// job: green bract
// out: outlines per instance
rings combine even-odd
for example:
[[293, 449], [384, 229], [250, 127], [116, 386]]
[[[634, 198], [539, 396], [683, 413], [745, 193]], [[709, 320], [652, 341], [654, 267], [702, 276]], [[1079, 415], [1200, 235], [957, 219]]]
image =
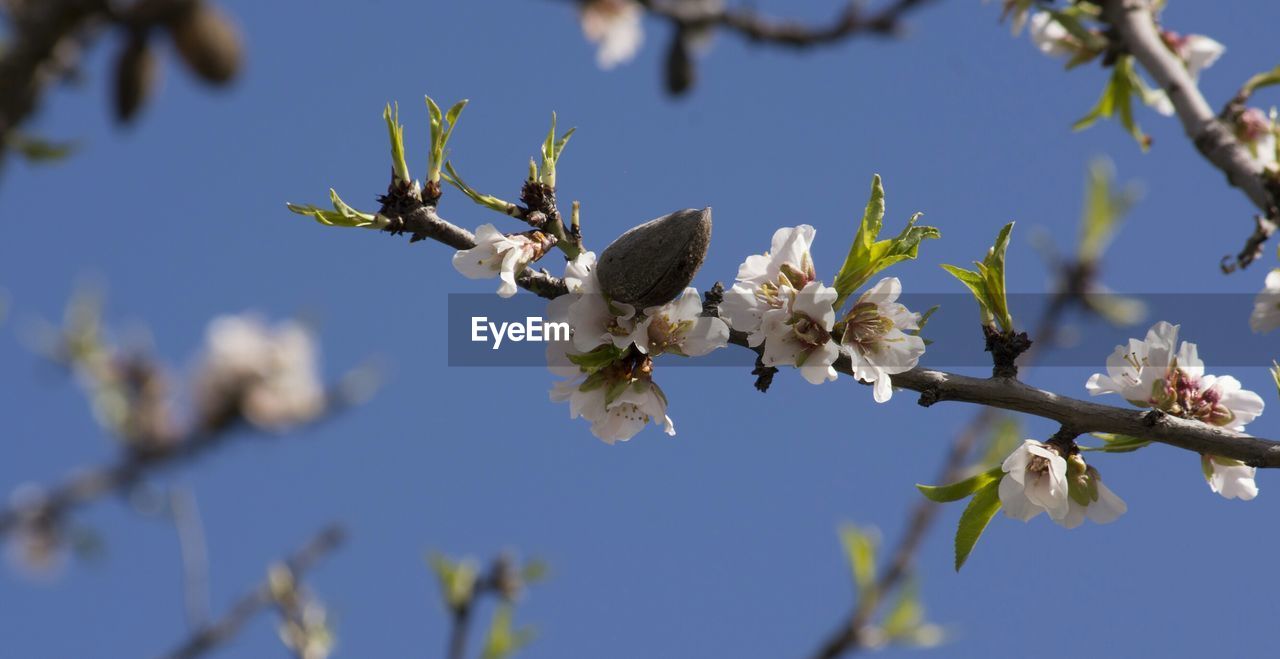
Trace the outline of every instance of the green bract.
[[442, 176], [443, 180], [458, 189], [474, 202], [498, 212], [509, 215], [515, 207], [515, 205], [491, 195], [480, 193], [465, 183], [449, 161], [444, 166], [446, 171]]
[[1013, 332], [1013, 323], [1008, 307], [1005, 280], [1005, 258], [1014, 222], [1010, 222], [1003, 227], [998, 235], [994, 245], [988, 252], [983, 261], [975, 263], [977, 272], [945, 264], [941, 266], [968, 287], [980, 305], [984, 325], [992, 327], [998, 324], [999, 328], [1007, 333]]
[[403, 141], [404, 137], [404, 127], [399, 123], [398, 110], [398, 103], [394, 107], [389, 103], [385, 106], [383, 117], [387, 125], [391, 147], [393, 166], [393, 174], [397, 182], [409, 183], [411, 179], [406, 160]]
[[921, 214], [917, 213], [911, 217], [902, 232], [892, 239], [876, 241], [882, 228], [885, 209], [884, 191], [879, 175], [874, 175], [871, 192], [860, 224], [849, 252], [833, 283], [838, 295], [835, 305], [838, 310], [847, 297], [867, 282], [874, 274], [900, 261], [916, 258], [920, 242], [925, 239], [940, 238], [940, 232], [933, 226], [914, 226]]

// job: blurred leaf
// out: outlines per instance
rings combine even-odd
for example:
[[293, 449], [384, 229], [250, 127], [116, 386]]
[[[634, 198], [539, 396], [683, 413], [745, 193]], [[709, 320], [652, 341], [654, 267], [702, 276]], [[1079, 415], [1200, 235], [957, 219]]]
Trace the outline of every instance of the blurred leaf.
[[1138, 188], [1132, 183], [1125, 185], [1121, 190], [1116, 190], [1114, 165], [1104, 157], [1091, 161], [1087, 174], [1084, 206], [1081, 221], [1081, 228], [1078, 255], [1081, 261], [1097, 261], [1111, 242], [1123, 218], [1135, 204], [1140, 195]]
[[549, 566], [546, 562], [539, 559], [531, 559], [523, 565], [521, 572], [521, 578], [527, 584], [533, 584], [545, 580], [548, 576], [550, 572]]
[[984, 487], [976, 492], [960, 518], [955, 539], [955, 568], [958, 572], [965, 562], [993, 516], [1002, 506], [998, 495], [999, 479], [991, 481]]
[[917, 213], [911, 217], [902, 232], [892, 239], [876, 241], [882, 228], [885, 211], [885, 197], [880, 176], [874, 174], [870, 196], [850, 250], [833, 283], [838, 295], [834, 308], [839, 309], [845, 300], [875, 274], [900, 261], [916, 258], [921, 240], [940, 238], [940, 233], [936, 227], [915, 225], [921, 214]]
[[1135, 451], [1150, 444], [1152, 440], [1146, 440], [1125, 435], [1106, 433], [1091, 433], [1095, 437], [1102, 440], [1105, 444], [1095, 447], [1080, 447], [1082, 451], [1098, 451], [1112, 453], [1122, 453]]
[[455, 562], [442, 554], [433, 551], [428, 557], [428, 562], [437, 576], [441, 589], [443, 600], [450, 609], [456, 610], [469, 604], [474, 596], [475, 587], [479, 572], [479, 568], [473, 560], [465, 559]]
[[873, 591], [876, 584], [876, 558], [878, 541], [874, 533], [865, 531], [852, 524], [843, 524], [839, 531], [840, 538], [860, 597], [874, 597]]
[[1099, 119], [1117, 117], [1121, 124], [1139, 144], [1144, 152], [1150, 147], [1150, 138], [1144, 134], [1133, 117], [1132, 98], [1136, 96], [1144, 103], [1153, 106], [1167, 101], [1161, 91], [1150, 89], [1136, 71], [1131, 55], [1120, 55], [1114, 64], [1111, 76], [1099, 100], [1089, 113], [1073, 124], [1073, 129], [1078, 131], [1090, 127]]
[[1139, 299], [1108, 292], [1091, 292], [1083, 294], [1083, 302], [1087, 308], [1096, 313], [1109, 323], [1119, 326], [1130, 326], [1140, 323], [1147, 316], [1148, 310], [1146, 303]]
[[1280, 84], [1280, 65], [1268, 71], [1251, 76], [1242, 87], [1241, 91], [1245, 96], [1250, 95], [1258, 89], [1279, 84]]
[[508, 604], [500, 604], [494, 614], [487, 633], [485, 643], [481, 655], [482, 659], [504, 659], [511, 656], [530, 643], [536, 634], [532, 626], [525, 626], [518, 629], [513, 629], [513, 614], [512, 607]]
[[4, 146], [12, 150], [30, 163], [50, 163], [60, 161], [74, 154], [79, 148], [79, 143], [72, 141], [54, 141], [14, 131], [9, 133], [3, 140]]
[[997, 466], [988, 470], [957, 482], [941, 486], [916, 485], [917, 489], [927, 498], [933, 501], [941, 503], [956, 501], [972, 495], [992, 483], [1000, 480], [1003, 475], [1002, 467]]
[[994, 423], [982, 457], [977, 464], [984, 468], [999, 468], [1005, 459], [1022, 441], [1023, 436], [1021, 424], [1017, 418], [1007, 415], [1001, 415]]

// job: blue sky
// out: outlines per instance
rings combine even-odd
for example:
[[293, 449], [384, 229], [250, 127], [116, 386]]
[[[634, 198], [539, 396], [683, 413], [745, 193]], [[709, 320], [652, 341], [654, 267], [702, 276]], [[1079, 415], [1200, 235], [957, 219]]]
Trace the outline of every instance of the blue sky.
[[[1253, 210], [1182, 139], [1177, 122], [1143, 111], [1139, 117], [1156, 144], [1146, 156], [1111, 123], [1074, 135], [1069, 128], [1095, 101], [1106, 75], [1092, 66], [1068, 73], [996, 23], [997, 7], [958, 0], [920, 10], [902, 41], [863, 40], [799, 55], [717, 38], [692, 97], [673, 103], [658, 92], [666, 26], [653, 21], [638, 61], [611, 72], [599, 72], [568, 8], [556, 2], [292, 2], [234, 5], [249, 40], [247, 76], [227, 94], [210, 94], [173, 66], [137, 130], [117, 130], [106, 117], [107, 48], [95, 51], [84, 86], [52, 95], [36, 127], [51, 137], [83, 139], [84, 152], [56, 167], [11, 166], [0, 181], [0, 284], [11, 297], [12, 317], [0, 330], [5, 431], [0, 490], [61, 479], [76, 467], [108, 461], [115, 448], [97, 429], [77, 390], [22, 346], [21, 329], [30, 317], [56, 317], [79, 279], [92, 274], [109, 285], [111, 315], [123, 326], [148, 325], [161, 355], [183, 372], [211, 316], [248, 309], [317, 319], [331, 376], [375, 354], [391, 365], [391, 379], [374, 401], [321, 427], [277, 440], [248, 439], [162, 480], [194, 488], [207, 526], [215, 612], [262, 577], [264, 567], [330, 519], [347, 523], [352, 539], [310, 582], [336, 615], [340, 657], [432, 656], [443, 647], [446, 621], [422, 555], [429, 550], [487, 556], [505, 547], [549, 560], [554, 574], [522, 603], [517, 617], [540, 628], [527, 657], [792, 657], [810, 652], [852, 604], [851, 587], [835, 533], [842, 520], [876, 526], [892, 541], [954, 430], [975, 411], [955, 404], [922, 410], [905, 394], [882, 406], [847, 379], [815, 388], [788, 372], [762, 397], [744, 367], [660, 371], [679, 433], [671, 439], [651, 428], [622, 446], [605, 446], [545, 396], [553, 377], [542, 368], [447, 368], [446, 295], [495, 288], [458, 277], [441, 245], [321, 227], [285, 212], [284, 201], [321, 203], [332, 185], [353, 205], [371, 207], [388, 174], [382, 103], [400, 100], [415, 170], [425, 164], [426, 116], [419, 98], [472, 99], [451, 145], [454, 162], [475, 186], [512, 197], [553, 111], [578, 131], [560, 167], [561, 196], [583, 201], [583, 231], [597, 249], [634, 224], [678, 208], [713, 206], [716, 234], [696, 286], [731, 279], [744, 255], [764, 250], [775, 227], [805, 223], [817, 226], [816, 267], [829, 279], [844, 253], [873, 172], [885, 177], [890, 228], [918, 210], [945, 235], [895, 271], [909, 291], [954, 293], [957, 286], [935, 264], [977, 258], [1004, 221], [1019, 220], [1009, 266], [1013, 291], [1042, 292], [1047, 276], [1027, 237], [1040, 230], [1058, 245], [1073, 245], [1086, 162], [1098, 153], [1112, 156], [1122, 177], [1143, 181], [1147, 194], [1108, 256], [1104, 280], [1122, 291], [1169, 293], [1255, 292], [1263, 270], [1224, 278], [1217, 260], [1240, 249]], [[1280, 545], [1274, 479], [1263, 473], [1260, 498], [1249, 503], [1219, 499], [1201, 481], [1196, 455], [1159, 447], [1094, 462], [1131, 509], [1117, 524], [1066, 531], [1045, 521], [995, 520], [962, 574], [952, 571], [950, 535], [961, 508], [949, 507], [918, 560], [929, 617], [956, 632], [946, 656], [1186, 656], [1267, 651], [1274, 579], [1263, 569]], [[12, 657], [151, 656], [183, 636], [179, 558], [173, 529], [108, 500], [76, 518], [105, 537], [106, 555], [47, 584], [0, 572], [0, 637]], [[1202, 83], [1211, 100], [1224, 100], [1247, 76], [1274, 65], [1280, 7], [1260, 2], [1225, 7], [1181, 1], [1166, 13], [1170, 27], [1212, 35], [1229, 47]], [[284, 657], [268, 618], [261, 618], [218, 657]], [[1079, 397], [1091, 368], [1037, 370], [1033, 383]], [[456, 194], [446, 194], [441, 214], [469, 227], [493, 220]], [[825, 18], [829, 3], [770, 4], [778, 11]], [[1275, 403], [1264, 369], [1232, 373]], [[1276, 437], [1280, 424], [1266, 414], [1250, 430]], [[1027, 432], [1043, 438], [1055, 428], [1032, 419]], [[1223, 323], [1246, 335], [1245, 310]], [[1214, 346], [1200, 349], [1212, 372]]]

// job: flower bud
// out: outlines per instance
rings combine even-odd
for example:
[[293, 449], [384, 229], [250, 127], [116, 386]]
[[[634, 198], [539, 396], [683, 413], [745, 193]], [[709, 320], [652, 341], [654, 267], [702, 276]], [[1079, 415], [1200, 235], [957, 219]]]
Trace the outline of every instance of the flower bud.
[[603, 251], [597, 271], [602, 290], [610, 299], [643, 308], [662, 305], [672, 300], [687, 287], [702, 264], [710, 241], [712, 225], [710, 208], [681, 210], [647, 222], [624, 233]]

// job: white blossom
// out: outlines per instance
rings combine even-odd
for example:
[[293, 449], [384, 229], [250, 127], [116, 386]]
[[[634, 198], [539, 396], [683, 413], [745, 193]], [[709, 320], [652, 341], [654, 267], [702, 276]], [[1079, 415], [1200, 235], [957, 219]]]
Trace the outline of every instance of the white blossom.
[[1068, 530], [1080, 526], [1086, 518], [1098, 524], [1104, 524], [1112, 522], [1127, 511], [1127, 505], [1104, 484], [1096, 468], [1086, 464], [1078, 452], [1068, 460], [1068, 512], [1062, 519], [1053, 520]]
[[325, 406], [325, 391], [319, 375], [318, 350], [309, 330], [300, 323], [289, 321], [270, 326], [257, 316], [245, 315], [216, 317], [209, 325], [203, 357], [196, 374], [193, 388], [196, 407], [202, 422], [212, 422], [238, 405], [237, 411], [251, 423], [264, 429], [277, 430], [310, 420], [322, 412]]
[[1067, 29], [1047, 12], [1040, 11], [1032, 14], [1029, 20], [1029, 33], [1032, 43], [1045, 55], [1057, 58], [1072, 56], [1079, 50], [1079, 46]]
[[1280, 269], [1275, 269], [1268, 274], [1265, 280], [1263, 289], [1255, 299], [1255, 306], [1250, 318], [1250, 327], [1256, 333], [1268, 333], [1280, 327]]
[[787, 304], [782, 308], [769, 309], [764, 315], [759, 334], [763, 336], [764, 350], [761, 362], [766, 366], [795, 366], [809, 383], [818, 384], [837, 379], [837, 373], [832, 366], [839, 355], [839, 346], [832, 340], [831, 331], [834, 325], [835, 314], [832, 306], [838, 295], [835, 289], [813, 280], [803, 290], [788, 296]]
[[925, 343], [921, 337], [906, 332], [919, 330], [920, 315], [896, 302], [901, 293], [901, 283], [895, 276], [882, 279], [860, 296], [846, 316], [840, 349], [850, 356], [856, 378], [863, 382], [874, 383], [873, 396], [876, 402], [887, 402], [892, 396], [891, 376], [914, 368], [925, 351]]
[[1206, 480], [1212, 491], [1228, 499], [1253, 500], [1257, 495], [1259, 490], [1255, 482], [1256, 469], [1237, 460], [1207, 455], [1201, 455], [1202, 469]]
[[751, 346], [758, 346], [763, 339], [760, 329], [766, 310], [784, 308], [794, 294], [816, 278], [812, 259], [809, 251], [816, 232], [812, 226], [801, 225], [796, 227], [778, 229], [772, 238], [770, 251], [762, 255], [749, 255], [740, 267], [734, 286], [727, 291], [719, 308], [721, 316], [735, 329], [747, 333]]
[[[1110, 393], [1119, 394], [1135, 406], [1149, 407], [1153, 389], [1157, 382], [1164, 380], [1177, 354], [1175, 350], [1178, 338], [1179, 326], [1162, 321], [1157, 323], [1148, 331], [1145, 340], [1131, 339], [1127, 346], [1118, 346], [1107, 360], [1107, 375], [1093, 374], [1085, 385], [1091, 395]], [[1189, 344], [1191, 352], [1195, 350], [1194, 344]]]
[[1070, 508], [1068, 490], [1066, 462], [1057, 451], [1047, 445], [1032, 439], [1026, 439], [1002, 464], [1003, 475], [998, 487], [998, 495], [1006, 516], [1026, 522], [1044, 511], [1055, 521], [1065, 520]]
[[1161, 321], [1150, 329], [1145, 340], [1131, 339], [1128, 346], [1119, 346], [1107, 360], [1108, 375], [1094, 374], [1085, 385], [1092, 395], [1118, 393], [1135, 406], [1157, 409], [1178, 417], [1197, 420], [1213, 425], [1240, 431], [1262, 413], [1264, 405], [1262, 398], [1256, 393], [1243, 389], [1241, 383], [1232, 376], [1206, 375], [1204, 364], [1199, 358], [1196, 344], [1185, 341], [1178, 345], [1178, 326]]
[[1236, 136], [1247, 149], [1259, 168], [1269, 171], [1280, 170], [1280, 157], [1277, 153], [1277, 138], [1276, 111], [1274, 107], [1269, 114], [1256, 107], [1248, 107], [1236, 117], [1234, 124]]
[[726, 323], [718, 317], [702, 317], [702, 301], [696, 289], [690, 287], [685, 289], [680, 297], [666, 304], [646, 309], [643, 320], [637, 325], [635, 335], [637, 348], [641, 351], [655, 356], [665, 352], [691, 357], [701, 356], [727, 345], [729, 329]]
[[476, 279], [498, 277], [501, 281], [498, 291], [499, 297], [508, 298], [517, 292], [516, 275], [524, 270], [527, 265], [542, 255], [548, 243], [525, 234], [504, 235], [493, 224], [484, 224], [476, 229], [476, 247], [456, 252], [452, 261], [455, 268], [467, 278]]
[[638, 2], [631, 0], [589, 0], [581, 6], [580, 17], [581, 28], [588, 41], [597, 45], [597, 65], [606, 70], [633, 59], [643, 43], [644, 35], [642, 22], [644, 11]]
[[549, 398], [554, 402], [569, 402], [571, 419], [582, 418], [590, 422], [592, 434], [609, 444], [630, 439], [652, 421], [661, 426], [668, 435], [675, 435], [674, 425], [667, 413], [667, 398], [651, 377], [652, 362], [642, 354], [637, 361], [632, 353], [589, 374], [571, 360], [570, 355], [574, 354], [570, 342], [549, 342], [547, 349], [549, 367], [552, 372], [567, 379], [554, 384]]
[[1166, 39], [1172, 43], [1175, 51], [1185, 64], [1188, 72], [1193, 80], [1197, 80], [1201, 72], [1212, 66], [1221, 56], [1225, 50], [1225, 46], [1213, 39], [1203, 35], [1194, 34], [1183, 36], [1171, 33]]

